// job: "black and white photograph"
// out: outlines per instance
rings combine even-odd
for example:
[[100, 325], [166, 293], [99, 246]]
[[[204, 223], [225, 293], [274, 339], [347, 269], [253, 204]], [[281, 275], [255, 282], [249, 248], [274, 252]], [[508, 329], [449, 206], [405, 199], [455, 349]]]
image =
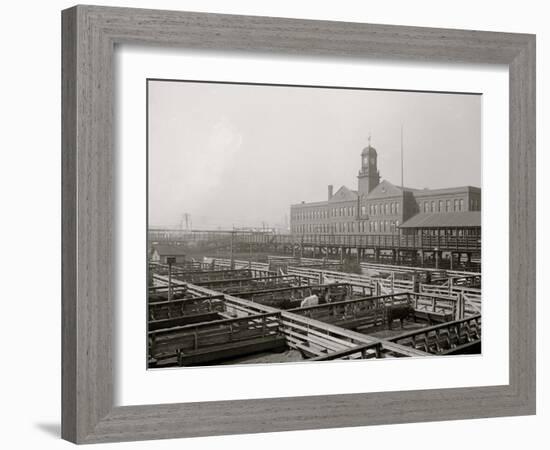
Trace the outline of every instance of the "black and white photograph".
[[473, 92], [433, 92], [372, 89], [355, 87], [280, 85], [193, 80], [147, 79], [147, 263], [147, 368], [152, 369], [197, 366], [319, 362], [324, 361], [482, 355], [481, 207], [482, 191], [482, 94]]
[[544, 370], [550, 367], [548, 260], [550, 227], [548, 125], [550, 114], [550, 31], [544, 2], [392, 0], [386, 2], [251, 0], [104, 0], [98, 4], [35, 0], [3, 3], [2, 177], [3, 300], [2, 449], [66, 450], [72, 445], [92, 445], [93, 450], [212, 450], [338, 450], [343, 447], [390, 450], [539, 449], [549, 440], [550, 392]]

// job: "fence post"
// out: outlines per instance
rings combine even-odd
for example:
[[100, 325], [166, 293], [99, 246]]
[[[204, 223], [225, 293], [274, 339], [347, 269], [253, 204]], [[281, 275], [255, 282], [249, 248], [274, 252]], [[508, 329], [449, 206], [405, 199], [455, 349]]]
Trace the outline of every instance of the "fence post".
[[460, 320], [464, 318], [464, 298], [462, 293], [459, 293], [457, 298], [456, 305], [456, 311], [455, 320]]
[[413, 291], [418, 293], [419, 291], [419, 277], [417, 273], [415, 271], [413, 274]]

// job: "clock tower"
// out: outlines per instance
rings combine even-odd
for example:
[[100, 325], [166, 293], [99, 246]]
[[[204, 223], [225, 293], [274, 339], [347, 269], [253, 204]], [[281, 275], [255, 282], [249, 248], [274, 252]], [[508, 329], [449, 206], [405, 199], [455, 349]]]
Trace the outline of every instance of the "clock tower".
[[368, 146], [363, 149], [361, 153], [361, 168], [358, 175], [358, 191], [359, 195], [365, 195], [371, 192], [380, 182], [380, 176], [377, 167], [377, 153], [374, 147], [372, 147], [370, 141], [371, 139], [369, 135], [369, 141]]

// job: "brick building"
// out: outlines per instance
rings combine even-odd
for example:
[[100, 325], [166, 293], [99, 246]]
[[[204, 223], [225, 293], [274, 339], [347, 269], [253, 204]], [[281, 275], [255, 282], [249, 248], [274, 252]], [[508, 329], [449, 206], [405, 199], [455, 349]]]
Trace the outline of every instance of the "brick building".
[[[401, 227], [414, 217], [426, 219], [430, 215], [452, 215], [452, 223], [455, 230], [461, 226], [462, 218], [472, 233], [480, 232], [481, 188], [469, 186], [440, 189], [414, 189], [395, 185], [387, 180], [381, 180], [377, 164], [377, 151], [370, 143], [361, 153], [361, 164], [358, 176], [357, 191], [344, 186], [333, 193], [333, 185], [328, 185], [328, 198], [324, 201], [291, 205], [290, 226], [292, 234], [392, 234], [416, 232], [416, 228], [411, 226]], [[442, 216], [438, 216], [440, 220], [435, 220], [431, 223], [447, 223]], [[436, 227], [431, 227], [429, 233], [439, 233]], [[472, 227], [472, 223], [479, 223], [479, 226]]]

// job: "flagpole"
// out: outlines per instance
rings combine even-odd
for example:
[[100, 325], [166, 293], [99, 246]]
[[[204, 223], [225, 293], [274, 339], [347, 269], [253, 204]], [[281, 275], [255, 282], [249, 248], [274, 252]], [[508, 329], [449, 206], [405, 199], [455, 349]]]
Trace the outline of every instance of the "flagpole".
[[402, 189], [404, 188], [403, 169], [403, 128], [403, 124], [401, 124], [401, 185]]

